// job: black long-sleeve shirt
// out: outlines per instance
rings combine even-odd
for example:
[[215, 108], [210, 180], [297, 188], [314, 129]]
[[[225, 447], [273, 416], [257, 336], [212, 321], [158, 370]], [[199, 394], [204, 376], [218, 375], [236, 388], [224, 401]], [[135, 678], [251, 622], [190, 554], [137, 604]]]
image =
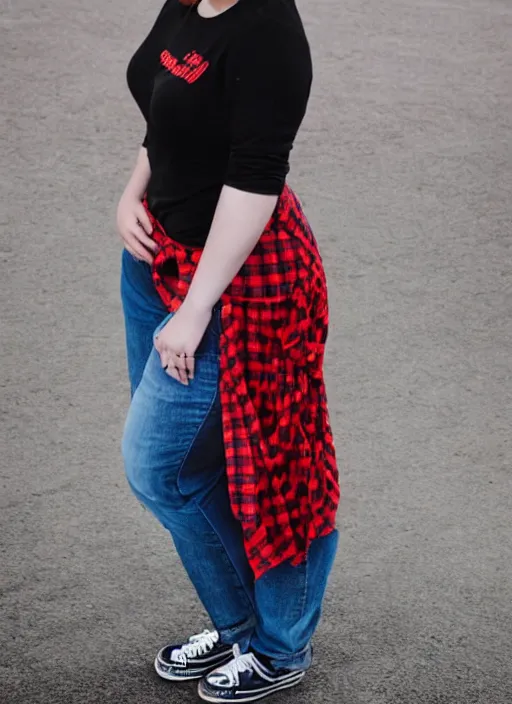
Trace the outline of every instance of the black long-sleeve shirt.
[[147, 148], [151, 171], [147, 194], [150, 209], [172, 239], [194, 246], [204, 246], [223, 184], [252, 193], [280, 195], [289, 167], [288, 160], [295, 136], [304, 116], [310, 92], [312, 71], [309, 47], [294, 0], [242, 0], [223, 13], [211, 18], [202, 18], [195, 7], [187, 8], [175, 0], [167, 0], [149, 34], [130, 61], [127, 74], [129, 87], [146, 120], [147, 128], [144, 144]]

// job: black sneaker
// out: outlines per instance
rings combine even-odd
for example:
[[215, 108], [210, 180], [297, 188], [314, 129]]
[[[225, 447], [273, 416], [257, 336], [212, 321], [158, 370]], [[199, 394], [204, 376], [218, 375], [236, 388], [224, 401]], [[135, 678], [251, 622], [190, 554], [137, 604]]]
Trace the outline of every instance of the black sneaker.
[[176, 681], [199, 679], [216, 668], [232, 659], [233, 655], [233, 646], [221, 644], [218, 632], [205, 630], [202, 634], [192, 636], [186, 644], [174, 645], [168, 645], [159, 652], [155, 660], [155, 669], [159, 676], [167, 680]]
[[208, 702], [251, 702], [261, 699], [275, 692], [293, 687], [301, 682], [306, 674], [305, 670], [292, 671], [288, 670], [276, 670], [270, 669], [262, 663], [254, 653], [241, 654], [239, 647], [235, 645], [233, 649], [233, 659], [225, 665], [218, 668], [203, 678], [199, 684], [198, 691], [200, 698]]

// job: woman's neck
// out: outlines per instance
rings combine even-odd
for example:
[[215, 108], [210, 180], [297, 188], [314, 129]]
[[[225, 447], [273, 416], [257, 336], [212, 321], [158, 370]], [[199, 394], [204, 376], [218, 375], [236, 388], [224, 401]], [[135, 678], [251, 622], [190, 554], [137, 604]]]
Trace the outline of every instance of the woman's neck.
[[201, 1], [197, 9], [199, 15], [206, 18], [214, 17], [228, 10], [238, 2], [238, 0], [201, 0]]

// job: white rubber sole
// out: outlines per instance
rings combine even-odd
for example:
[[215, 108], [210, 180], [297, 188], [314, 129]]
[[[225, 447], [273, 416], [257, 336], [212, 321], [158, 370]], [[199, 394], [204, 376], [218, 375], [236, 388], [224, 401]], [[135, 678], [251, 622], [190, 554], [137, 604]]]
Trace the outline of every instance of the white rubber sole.
[[232, 659], [232, 655], [230, 655], [225, 661], [221, 661], [206, 671], [199, 675], [179, 676], [166, 673], [159, 669], [159, 662], [158, 655], [155, 659], [154, 664], [155, 672], [163, 679], [174, 682], [179, 682], [196, 681], [201, 679], [216, 669], [224, 665]]
[[161, 678], [168, 681], [179, 682], [184, 682], [197, 680], [201, 679], [204, 675], [188, 676], [180, 677], [182, 676], [177, 676], [163, 672], [159, 669], [158, 664], [158, 656], [154, 662], [155, 671]]
[[[302, 672], [300, 677], [298, 677], [291, 682], [285, 683], [269, 692], [253, 695], [247, 698], [239, 698], [232, 700], [238, 704], [245, 704], [263, 699], [264, 698], [271, 696], [277, 692], [296, 686], [301, 683], [307, 672]], [[229, 704], [229, 700], [221, 697], [213, 697], [202, 692], [200, 682], [198, 689], [198, 695], [203, 700], [215, 704]]]

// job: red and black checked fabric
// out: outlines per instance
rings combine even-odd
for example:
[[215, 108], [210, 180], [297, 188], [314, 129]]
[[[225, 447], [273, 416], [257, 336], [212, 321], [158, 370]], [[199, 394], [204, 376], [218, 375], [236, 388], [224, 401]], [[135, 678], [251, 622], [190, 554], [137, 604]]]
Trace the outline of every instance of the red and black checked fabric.
[[[325, 274], [315, 240], [297, 197], [285, 186], [273, 216], [254, 250], [222, 298], [222, 330], [220, 342], [220, 389], [228, 481], [232, 511], [242, 525], [247, 556], [256, 578], [289, 558], [295, 566], [304, 560], [310, 541], [333, 531], [340, 495], [333, 437], [329, 422], [323, 372], [323, 359], [328, 327], [328, 310]], [[158, 292], [169, 311], [175, 311], [183, 301], [201, 255], [201, 249], [186, 247], [169, 238], [148, 210], [154, 228], [153, 237], [161, 248], [153, 261], [153, 278]]]

